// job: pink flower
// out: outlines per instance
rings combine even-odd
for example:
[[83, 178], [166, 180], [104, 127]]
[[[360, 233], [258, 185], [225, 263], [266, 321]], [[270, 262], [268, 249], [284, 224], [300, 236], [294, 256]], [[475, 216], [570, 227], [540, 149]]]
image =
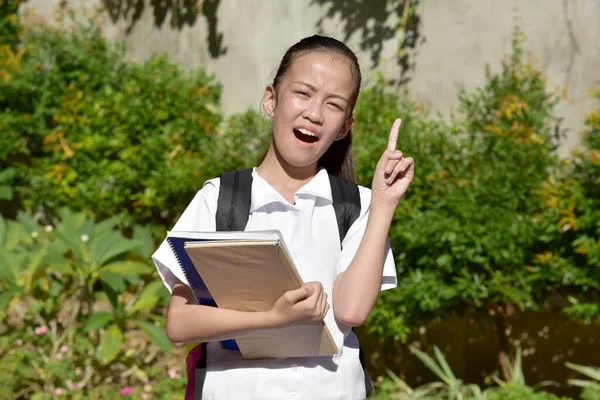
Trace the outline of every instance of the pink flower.
[[55, 396], [62, 396], [65, 392], [66, 391], [62, 388], [56, 388], [54, 392]]
[[39, 336], [46, 334], [49, 330], [47, 326], [40, 326], [36, 328], [35, 329], [35, 334]]
[[170, 368], [168, 371], [168, 375], [170, 378], [171, 379], [180, 379], [181, 377], [179, 370], [176, 368]]
[[126, 386], [120, 390], [120, 394], [123, 395], [129, 395], [133, 392], [133, 388], [129, 386]]
[[68, 347], [66, 345], [62, 345], [59, 350], [62, 353], [67, 353], [68, 351]]
[[81, 384], [79, 383], [74, 383], [73, 385], [73, 389], [76, 390], [78, 390], [82, 388]]
[[141, 399], [144, 400], [148, 400], [150, 397], [148, 393], [142, 393], [141, 395]]
[[17, 346], [21, 346], [23, 343], [24, 342], [20, 339], [17, 339], [15, 342], [15, 343]]

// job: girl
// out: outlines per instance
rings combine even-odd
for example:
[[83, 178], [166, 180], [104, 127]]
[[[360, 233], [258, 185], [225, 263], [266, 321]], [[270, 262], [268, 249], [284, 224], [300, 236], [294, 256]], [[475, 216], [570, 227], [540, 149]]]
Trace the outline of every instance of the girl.
[[[328, 37], [314, 36], [301, 40], [285, 53], [273, 82], [264, 89], [264, 112], [272, 118], [272, 142], [266, 155], [253, 174], [250, 214], [246, 230], [276, 229], [280, 231], [304, 280], [309, 282], [302, 288], [285, 293], [268, 312], [244, 312], [198, 305], [165, 242], [152, 257], [164, 282], [172, 293], [167, 319], [167, 334], [173, 342], [208, 342], [207, 369], [202, 395], [202, 399], [328, 399], [364, 399], [366, 394], [364, 373], [359, 360], [358, 340], [350, 328], [363, 324], [376, 301], [379, 291], [396, 287], [396, 271], [387, 236], [396, 206], [405, 193], [414, 175], [414, 162], [395, 148], [401, 120], [396, 120], [391, 129], [388, 146], [376, 166], [371, 190], [359, 185], [361, 211], [340, 245], [328, 174], [354, 181], [354, 172], [350, 131], [354, 121], [352, 113], [362, 81], [356, 55], [341, 42]], [[341, 350], [336, 356], [267, 360], [243, 360], [237, 351], [221, 349], [217, 342], [259, 329], [274, 329], [295, 324], [316, 322], [325, 318], [333, 321]], [[219, 182], [218, 178], [206, 182], [172, 230], [191, 231], [214, 231]]]

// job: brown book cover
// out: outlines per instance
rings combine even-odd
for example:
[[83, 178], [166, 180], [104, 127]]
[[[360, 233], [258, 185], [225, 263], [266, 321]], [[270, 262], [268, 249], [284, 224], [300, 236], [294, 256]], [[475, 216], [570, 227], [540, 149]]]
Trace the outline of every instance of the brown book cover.
[[[227, 239], [224, 234], [217, 239], [186, 242], [184, 247], [187, 254], [218, 307], [242, 311], [268, 311], [285, 292], [302, 286], [303, 282], [278, 232], [271, 237], [264, 235], [260, 236], [238, 232]], [[319, 322], [261, 331], [234, 338], [244, 359], [324, 356], [338, 354], [338, 349], [329, 330], [324, 322]]]

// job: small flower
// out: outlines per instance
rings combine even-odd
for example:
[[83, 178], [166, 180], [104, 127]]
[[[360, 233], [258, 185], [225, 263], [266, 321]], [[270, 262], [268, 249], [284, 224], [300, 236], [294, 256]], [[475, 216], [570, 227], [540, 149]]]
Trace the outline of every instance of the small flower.
[[142, 393], [141, 395], [141, 399], [144, 400], [148, 400], [150, 397], [148, 393]]
[[37, 231], [35, 231], [31, 233], [31, 237], [35, 239], [36, 238], [40, 235], [39, 234]]
[[87, 242], [89, 240], [89, 236], [87, 234], [83, 234], [81, 235], [81, 239], [83, 242]]
[[46, 225], [45, 228], [45, 232], [49, 233], [53, 231], [54, 229], [52, 225]]
[[73, 389], [76, 390], [78, 390], [82, 388], [81, 384], [79, 383], [74, 383], [73, 385]]
[[170, 368], [168, 371], [168, 376], [171, 377], [169, 378], [174, 380], [176, 379], [180, 379], [181, 377], [179, 372], [177, 368]]
[[62, 396], [65, 392], [66, 391], [62, 388], [56, 388], [54, 392], [55, 396]]
[[75, 369], [75, 373], [77, 376], [81, 376], [83, 373], [82, 369], [78, 367]]
[[60, 353], [56, 355], [55, 358], [60, 361], [61, 359], [62, 361], [64, 357], [63, 354]]
[[62, 353], [67, 353], [68, 351], [68, 347], [66, 345], [62, 345], [59, 350]]
[[151, 392], [152, 390], [152, 384], [151, 386], [150, 382], [146, 382], [144, 386], [144, 391], [147, 392]]
[[133, 388], [129, 386], [126, 386], [120, 390], [120, 394], [123, 395], [129, 395], [133, 392]]
[[21, 346], [23, 343], [24, 342], [20, 339], [17, 339], [15, 342], [15, 343], [17, 346]]
[[35, 333], [36, 335], [41, 336], [47, 333], [49, 330], [47, 326], [40, 326], [36, 328], [35, 329]]

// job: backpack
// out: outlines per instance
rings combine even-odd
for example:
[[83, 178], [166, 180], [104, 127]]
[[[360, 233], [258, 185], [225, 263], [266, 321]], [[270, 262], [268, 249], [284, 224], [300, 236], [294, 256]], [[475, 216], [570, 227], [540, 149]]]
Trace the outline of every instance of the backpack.
[[[220, 174], [220, 185], [216, 217], [216, 231], [243, 231], [247, 224], [251, 203], [252, 175], [253, 169], [243, 169]], [[340, 239], [340, 247], [349, 229], [359, 216], [361, 210], [360, 193], [356, 183], [341, 179], [329, 174], [329, 178], [332, 194], [332, 200], [338, 226]], [[188, 348], [186, 360], [187, 368], [187, 383], [185, 400], [191, 400], [201, 398], [201, 393], [206, 371], [207, 349], [206, 343], [199, 344], [195, 343]], [[372, 385], [367, 372], [362, 348], [359, 348], [359, 358], [365, 374], [365, 382], [367, 393], [372, 391]]]

